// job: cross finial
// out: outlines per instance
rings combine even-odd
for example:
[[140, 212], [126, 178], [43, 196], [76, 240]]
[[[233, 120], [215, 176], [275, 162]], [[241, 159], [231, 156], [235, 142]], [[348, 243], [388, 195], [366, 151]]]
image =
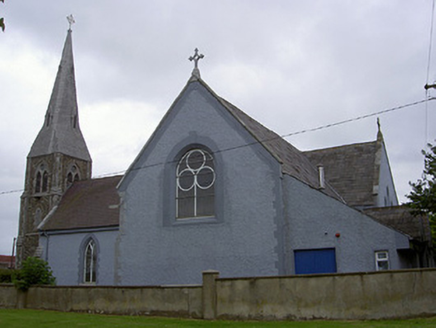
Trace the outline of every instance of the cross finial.
[[73, 25], [75, 22], [74, 18], [72, 14], [71, 13], [68, 17], [67, 15], [67, 19], [69, 24], [69, 30], [71, 30], [72, 23]]
[[200, 78], [200, 73], [198, 67], [198, 61], [203, 58], [204, 58], [204, 55], [202, 54], [198, 54], [198, 48], [195, 48], [195, 53], [194, 55], [189, 57], [190, 62], [191, 61], [194, 61], [195, 66], [194, 67], [194, 71], [193, 69], [192, 75], [196, 77], [196, 78]]

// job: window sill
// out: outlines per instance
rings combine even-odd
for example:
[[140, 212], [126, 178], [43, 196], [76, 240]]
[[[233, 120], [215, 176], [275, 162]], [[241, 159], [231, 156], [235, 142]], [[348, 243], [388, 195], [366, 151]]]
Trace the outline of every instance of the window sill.
[[93, 287], [91, 286], [96, 286], [96, 282], [84, 282], [80, 283], [80, 286], [84, 286], [84, 287], [88, 286]]
[[197, 224], [214, 224], [219, 223], [218, 219], [214, 216], [209, 216], [205, 217], [198, 217], [182, 218], [178, 218], [173, 221], [173, 226], [177, 226]]

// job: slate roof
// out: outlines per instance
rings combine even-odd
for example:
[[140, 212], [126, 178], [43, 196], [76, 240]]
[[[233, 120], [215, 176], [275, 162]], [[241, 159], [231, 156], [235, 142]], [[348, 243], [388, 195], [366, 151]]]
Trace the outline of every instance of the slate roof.
[[324, 189], [320, 189], [318, 170], [309, 160], [304, 154], [277, 134], [267, 128], [238, 108], [226, 100], [216, 95], [213, 91], [202, 79], [197, 80], [210, 91], [220, 102], [244, 127], [247, 131], [271, 153], [273, 157], [277, 159], [282, 164], [282, 172], [295, 178], [315, 189], [317, 189], [330, 196], [341, 201], [345, 200], [327, 183]]
[[28, 157], [34, 157], [56, 153], [61, 153], [90, 162], [91, 158], [79, 126], [78, 111], [72, 47], [71, 29], [68, 32], [63, 49], [62, 56], [43, 125], [29, 152]]
[[122, 176], [113, 176], [104, 178], [76, 181], [64, 194], [58, 206], [53, 209], [47, 216], [37, 229], [46, 231], [93, 228], [102, 227], [111, 227], [119, 225], [119, 196], [117, 192], [116, 187]]
[[431, 232], [428, 217], [420, 215], [416, 216], [412, 215], [411, 209], [404, 205], [401, 206], [371, 208], [363, 210], [366, 215], [370, 216], [383, 224], [393, 228], [408, 235], [414, 239], [423, 242], [431, 242]]
[[375, 166], [377, 147], [377, 141], [361, 143], [304, 152], [314, 166], [321, 164], [324, 166], [325, 178], [330, 184], [345, 200], [349, 206], [364, 208], [365, 207], [374, 206], [374, 198], [373, 193], [374, 177], [376, 170]]

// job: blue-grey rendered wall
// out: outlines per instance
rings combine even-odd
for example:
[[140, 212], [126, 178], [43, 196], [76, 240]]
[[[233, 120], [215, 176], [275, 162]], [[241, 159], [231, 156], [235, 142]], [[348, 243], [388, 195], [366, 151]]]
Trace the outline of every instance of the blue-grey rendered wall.
[[377, 207], [390, 206], [394, 206], [398, 205], [398, 201], [389, 162], [387, 153], [386, 148], [383, 141], [381, 145], [380, 158], [375, 159], [380, 161], [379, 179], [379, 183], [377, 193]]
[[109, 231], [79, 232], [63, 234], [51, 234], [40, 237], [40, 243], [43, 247], [43, 253], [42, 258], [48, 262], [56, 279], [57, 285], [75, 285], [82, 284], [83, 280], [83, 256], [86, 245], [90, 238], [94, 239], [97, 251], [96, 285], [114, 285], [114, 247], [118, 230]]
[[[116, 250], [116, 285], [137, 285], [201, 283], [201, 272], [210, 269], [219, 270], [222, 277], [279, 275], [283, 248], [276, 236], [282, 222], [281, 199], [280, 166], [264, 148], [258, 144], [246, 146], [255, 140], [203, 85], [197, 82], [191, 82], [178, 98], [128, 171], [119, 188], [121, 199], [120, 230]], [[175, 175], [177, 160], [192, 146], [206, 147], [214, 156], [216, 175], [215, 189], [216, 197], [216, 209], [214, 218], [175, 221]]]
[[[333, 248], [336, 250], [336, 256], [337, 272], [375, 271], [375, 251], [382, 250], [389, 251], [390, 269], [402, 269], [402, 265], [396, 250], [409, 248], [409, 241], [406, 236], [379, 223], [358, 211], [312, 188], [289, 176], [284, 177], [284, 196], [286, 227], [285, 231], [287, 240], [286, 245], [288, 274], [294, 273], [294, 250]], [[337, 232], [340, 236], [336, 237]]]

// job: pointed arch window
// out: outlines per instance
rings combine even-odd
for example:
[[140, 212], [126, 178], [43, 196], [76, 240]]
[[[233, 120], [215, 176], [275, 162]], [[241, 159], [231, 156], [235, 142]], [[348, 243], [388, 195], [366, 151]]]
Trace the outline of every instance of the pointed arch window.
[[96, 245], [94, 239], [90, 239], [86, 245], [83, 258], [84, 259], [83, 268], [84, 269], [83, 276], [83, 282], [86, 283], [95, 283], [96, 281], [96, 272], [97, 256]]
[[216, 178], [214, 162], [212, 155], [204, 149], [198, 148], [190, 150], [184, 154], [178, 163], [176, 170], [176, 219], [209, 217], [214, 215], [215, 203], [215, 188], [214, 186]]
[[42, 176], [40, 171], [38, 171], [36, 175], [35, 190], [36, 194], [37, 193], [41, 192], [41, 188]]
[[49, 176], [45, 163], [41, 164], [40, 164], [36, 173], [35, 184], [35, 193], [48, 192]]
[[68, 174], [67, 175], [67, 179], [66, 183], [67, 187], [70, 187], [74, 181], [76, 181], [80, 180], [79, 172], [77, 167], [76, 165], [72, 165], [69, 170]]
[[42, 192], [46, 192], [48, 189], [48, 172], [46, 171], [44, 171], [42, 175]]

